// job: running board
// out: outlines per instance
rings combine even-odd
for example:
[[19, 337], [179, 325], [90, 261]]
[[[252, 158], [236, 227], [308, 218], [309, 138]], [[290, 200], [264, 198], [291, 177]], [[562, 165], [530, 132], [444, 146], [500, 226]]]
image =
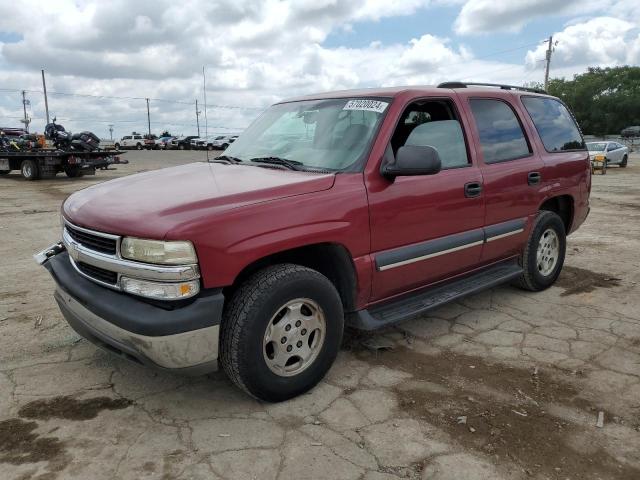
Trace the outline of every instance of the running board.
[[430, 310], [463, 297], [507, 282], [519, 276], [524, 270], [514, 261], [493, 266], [468, 276], [406, 296], [392, 302], [366, 310], [362, 310], [355, 312], [348, 317], [347, 324], [353, 328], [370, 331], [404, 321], [420, 315]]

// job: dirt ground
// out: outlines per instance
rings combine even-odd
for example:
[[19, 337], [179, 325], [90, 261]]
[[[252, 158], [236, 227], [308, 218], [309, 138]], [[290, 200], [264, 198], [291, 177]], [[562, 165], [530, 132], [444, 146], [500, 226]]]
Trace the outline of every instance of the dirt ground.
[[[119, 176], [204, 159], [203, 152], [129, 152], [130, 164], [89, 177], [27, 182], [16, 174], [0, 178], [0, 403], [0, 479], [355, 479], [374, 480], [413, 478], [441, 480], [548, 479], [640, 479], [640, 179], [640, 155], [633, 155], [628, 169], [613, 168], [593, 178], [592, 211], [585, 225], [569, 239], [566, 266], [556, 286], [535, 295], [505, 285], [441, 308], [424, 317], [371, 336], [349, 331], [338, 360], [325, 380], [310, 393], [292, 401], [274, 405], [257, 402], [234, 388], [221, 372], [197, 379], [157, 372], [113, 357], [78, 337], [63, 320], [52, 297], [54, 284], [45, 270], [34, 263], [31, 254], [60, 239], [59, 207], [71, 192]], [[596, 426], [599, 415], [603, 417], [603, 428]]]

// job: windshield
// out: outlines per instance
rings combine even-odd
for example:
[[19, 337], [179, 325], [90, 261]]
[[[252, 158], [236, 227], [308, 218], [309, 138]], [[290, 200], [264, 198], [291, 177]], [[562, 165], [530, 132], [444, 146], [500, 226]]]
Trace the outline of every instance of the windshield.
[[311, 168], [340, 171], [353, 166], [367, 153], [373, 137], [389, 102], [373, 99], [346, 99], [312, 100], [279, 104], [273, 106], [265, 112], [225, 151], [225, 155], [245, 161], [258, 158], [276, 157], [300, 163], [302, 168]]
[[606, 148], [606, 143], [587, 143], [587, 149], [590, 151], [604, 151]]

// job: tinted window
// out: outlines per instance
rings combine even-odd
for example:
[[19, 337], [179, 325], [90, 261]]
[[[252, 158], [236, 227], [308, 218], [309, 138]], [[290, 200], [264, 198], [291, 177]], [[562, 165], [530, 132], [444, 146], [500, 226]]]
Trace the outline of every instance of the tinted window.
[[586, 148], [580, 132], [572, 116], [565, 106], [560, 101], [551, 98], [533, 97], [522, 97], [522, 102], [529, 113], [547, 151], [554, 152], [576, 150], [582, 150]]
[[522, 128], [512, 108], [503, 101], [488, 99], [471, 99], [470, 103], [479, 133], [481, 147], [485, 163], [493, 163], [515, 159], [527, 156], [531, 153]]

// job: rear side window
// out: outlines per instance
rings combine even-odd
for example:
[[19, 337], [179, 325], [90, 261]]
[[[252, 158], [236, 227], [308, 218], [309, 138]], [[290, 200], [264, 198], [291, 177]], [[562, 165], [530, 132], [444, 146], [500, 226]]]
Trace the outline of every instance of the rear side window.
[[531, 152], [521, 125], [512, 108], [506, 103], [500, 100], [488, 99], [470, 99], [470, 105], [478, 129], [484, 162], [488, 164], [517, 159], [529, 156]]
[[522, 96], [521, 99], [532, 120], [545, 147], [548, 152], [556, 152], [578, 150], [584, 150], [586, 147], [581, 134], [571, 114], [561, 102], [552, 98]]

